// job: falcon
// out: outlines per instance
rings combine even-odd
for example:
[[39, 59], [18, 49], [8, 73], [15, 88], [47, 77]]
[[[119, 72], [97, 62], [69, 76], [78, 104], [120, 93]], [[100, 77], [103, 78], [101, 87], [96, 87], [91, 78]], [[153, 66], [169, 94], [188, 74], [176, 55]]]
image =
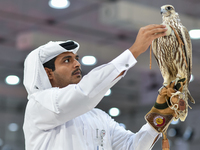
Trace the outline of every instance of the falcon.
[[184, 121], [187, 116], [188, 111], [188, 107], [190, 107], [188, 104], [188, 98], [192, 103], [196, 103], [195, 102], [190, 93], [188, 89], [188, 87], [192, 70], [192, 46], [190, 37], [186, 27], [183, 26], [179, 18], [179, 16], [172, 5], [165, 5], [161, 7], [162, 20], [162, 24], [165, 24], [167, 28], [170, 28], [170, 32], [165, 34], [167, 35], [156, 39], [152, 42], [152, 50], [164, 80], [162, 89], [173, 81], [177, 82], [181, 80], [179, 79], [185, 80], [183, 88], [183, 90], [181, 93], [177, 93], [179, 97], [179, 99], [184, 100], [180, 103], [185, 106], [185, 108], [180, 110], [178, 107], [180, 102], [178, 102], [169, 107], [175, 111], [178, 117], [181, 121]]

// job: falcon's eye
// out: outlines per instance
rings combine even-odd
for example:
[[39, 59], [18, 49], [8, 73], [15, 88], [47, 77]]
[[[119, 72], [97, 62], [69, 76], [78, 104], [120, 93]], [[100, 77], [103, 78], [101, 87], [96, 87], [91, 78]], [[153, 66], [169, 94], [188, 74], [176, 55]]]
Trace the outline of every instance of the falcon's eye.
[[169, 6], [168, 8], [167, 6], [167, 10], [171, 10], [173, 8]]

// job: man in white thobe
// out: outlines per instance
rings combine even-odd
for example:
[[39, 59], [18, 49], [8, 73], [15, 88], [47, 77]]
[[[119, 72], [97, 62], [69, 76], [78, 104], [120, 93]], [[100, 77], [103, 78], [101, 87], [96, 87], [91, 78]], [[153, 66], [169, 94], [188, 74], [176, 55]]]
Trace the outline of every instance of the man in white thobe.
[[77, 42], [70, 40], [71, 41], [50, 42], [32, 51], [27, 57], [25, 61], [24, 76], [24, 84], [28, 94], [28, 101], [26, 109], [23, 130], [24, 129], [26, 150], [146, 150], [151, 149], [159, 135], [150, 125], [146, 124], [136, 133], [126, 130], [122, 127], [103, 111], [94, 107], [101, 101], [108, 89], [118, 82], [126, 73], [137, 62], [136, 59], [139, 55], [147, 50], [153, 39], [164, 36], [166, 30], [164, 25], [149, 25], [139, 30], [138, 35], [134, 44], [115, 59], [108, 63], [94, 69], [82, 78], [80, 66], [77, 53], [79, 46]]

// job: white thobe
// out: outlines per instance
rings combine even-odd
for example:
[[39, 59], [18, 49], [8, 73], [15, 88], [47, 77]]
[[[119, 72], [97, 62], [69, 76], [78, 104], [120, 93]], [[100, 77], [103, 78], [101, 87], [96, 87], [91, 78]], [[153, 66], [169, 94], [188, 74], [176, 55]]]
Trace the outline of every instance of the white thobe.
[[[82, 79], [78, 84], [71, 84], [63, 88], [52, 88], [37, 92], [28, 96], [29, 100], [26, 109], [23, 130], [24, 129], [26, 150], [146, 150], [150, 149], [158, 133], [147, 124], [142, 127], [136, 134], [126, 130], [117, 123], [108, 115], [104, 112], [98, 109], [94, 108], [101, 100], [109, 88], [110, 88], [122, 78], [127, 73], [125, 72], [137, 62], [129, 50], [127, 50], [109, 63], [96, 68], [86, 75]], [[124, 75], [116, 78], [122, 71], [125, 71]]]

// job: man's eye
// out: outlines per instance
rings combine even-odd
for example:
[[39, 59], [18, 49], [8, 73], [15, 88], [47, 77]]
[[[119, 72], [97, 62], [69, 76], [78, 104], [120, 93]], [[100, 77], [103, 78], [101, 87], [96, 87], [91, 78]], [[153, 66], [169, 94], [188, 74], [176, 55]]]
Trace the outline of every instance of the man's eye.
[[65, 62], [68, 63], [69, 61], [69, 59], [66, 59]]

